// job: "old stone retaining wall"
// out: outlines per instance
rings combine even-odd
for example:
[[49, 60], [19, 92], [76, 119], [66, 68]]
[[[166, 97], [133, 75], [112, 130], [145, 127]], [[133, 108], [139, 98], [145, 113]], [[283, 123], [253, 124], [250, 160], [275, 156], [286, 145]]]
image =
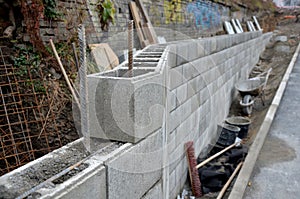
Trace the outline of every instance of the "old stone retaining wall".
[[[132, 19], [128, 4], [132, 0], [113, 0], [116, 11], [115, 18], [115, 24], [110, 24], [108, 31], [102, 31], [97, 8], [98, 0], [57, 0], [57, 5], [56, 10], [60, 15], [58, 19], [52, 20], [44, 18], [40, 22], [40, 32], [42, 39], [47, 43], [51, 37], [55, 41], [76, 41], [78, 24], [84, 23], [86, 27], [86, 35], [88, 43], [109, 43], [117, 55], [121, 55], [124, 49], [127, 49], [127, 34], [126, 34], [128, 22]], [[228, 20], [232, 17], [240, 19], [247, 18], [247, 13], [245, 7], [240, 7], [239, 11], [231, 12], [229, 6], [208, 1], [202, 0], [196, 0], [192, 1], [186, 0], [142, 0], [154, 27], [159, 28], [156, 30], [158, 36], [164, 36], [169, 41], [180, 40], [183, 38], [198, 38], [204, 35], [210, 35], [223, 30], [222, 23], [224, 20]], [[139, 43], [136, 37], [135, 47], [139, 49]], [[25, 34], [24, 40], [29, 40], [29, 36]]]

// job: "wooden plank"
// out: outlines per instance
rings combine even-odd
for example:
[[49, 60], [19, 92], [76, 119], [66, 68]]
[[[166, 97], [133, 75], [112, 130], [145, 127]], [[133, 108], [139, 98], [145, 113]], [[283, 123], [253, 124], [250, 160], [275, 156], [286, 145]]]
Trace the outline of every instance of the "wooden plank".
[[145, 21], [148, 25], [148, 29], [149, 28], [151, 34], [151, 38], [148, 38], [149, 41], [152, 40], [154, 41], [149, 43], [151, 43], [156, 44], [154, 43], [158, 43], [157, 35], [156, 34], [153, 27], [150, 19], [144, 6], [142, 2], [142, 0], [136, 0], [137, 4], [140, 7], [143, 17], [144, 15]]
[[150, 42], [148, 41], [147, 40], [144, 36], [142, 31], [142, 27], [140, 26], [141, 22], [140, 15], [139, 17], [138, 9], [135, 2], [130, 2], [129, 4], [132, 15], [134, 20], [137, 33], [140, 43], [142, 47], [143, 48], [147, 46], [146, 44]]
[[151, 32], [149, 26], [149, 24], [147, 23], [145, 23], [141, 26], [144, 28], [142, 28], [146, 38], [148, 39], [150, 44], [154, 44], [155, 43]]

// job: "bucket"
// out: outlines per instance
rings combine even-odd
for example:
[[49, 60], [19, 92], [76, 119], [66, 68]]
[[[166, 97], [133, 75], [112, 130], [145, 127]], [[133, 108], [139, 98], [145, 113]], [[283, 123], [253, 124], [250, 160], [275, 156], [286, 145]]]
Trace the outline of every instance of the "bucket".
[[251, 122], [251, 120], [247, 118], [239, 116], [234, 116], [236, 117], [230, 117], [225, 120], [227, 124], [228, 124], [239, 127], [240, 128], [240, 132], [238, 133], [238, 137], [241, 139], [245, 138], [246, 136], [247, 138], [249, 126]]
[[218, 140], [217, 143], [223, 146], [228, 146], [234, 143], [236, 138], [236, 137], [240, 131], [240, 128], [235, 126], [226, 124], [222, 124], [222, 126], [217, 126], [222, 129]]

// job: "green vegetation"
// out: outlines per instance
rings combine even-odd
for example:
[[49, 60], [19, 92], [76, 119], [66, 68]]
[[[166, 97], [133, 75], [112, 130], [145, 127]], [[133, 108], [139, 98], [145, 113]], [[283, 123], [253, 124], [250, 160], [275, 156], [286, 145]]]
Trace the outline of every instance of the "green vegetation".
[[15, 73], [20, 79], [24, 79], [25, 81], [25, 86], [29, 89], [34, 88], [35, 92], [41, 92], [45, 93], [46, 91], [42, 81], [40, 77], [39, 68], [41, 63], [41, 59], [40, 55], [35, 52], [34, 51], [32, 46], [25, 46], [21, 45], [15, 47], [16, 53], [17, 51], [18, 56], [13, 57], [14, 62], [14, 66], [16, 69]]
[[43, 0], [44, 8], [44, 14], [46, 18], [51, 19], [57, 19], [60, 15], [60, 14], [56, 9], [57, 4], [56, 0]]
[[99, 14], [100, 21], [102, 30], [103, 30], [107, 31], [110, 23], [114, 24], [115, 22], [115, 15], [116, 11], [114, 7], [114, 3], [110, 0], [100, 0], [98, 3], [97, 7]]

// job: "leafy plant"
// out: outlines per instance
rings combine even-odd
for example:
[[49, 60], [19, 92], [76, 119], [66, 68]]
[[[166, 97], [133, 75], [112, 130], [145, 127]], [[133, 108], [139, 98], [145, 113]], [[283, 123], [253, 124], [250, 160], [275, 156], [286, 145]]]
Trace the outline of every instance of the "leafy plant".
[[99, 0], [97, 7], [99, 14], [100, 21], [102, 30], [107, 31], [110, 23], [115, 24], [115, 15], [116, 11], [114, 5], [114, 3], [110, 0], [101, 0], [100, 2]]
[[43, 0], [44, 8], [44, 14], [46, 18], [51, 19], [57, 19], [60, 15], [58, 11], [56, 9], [57, 4], [56, 0]]

